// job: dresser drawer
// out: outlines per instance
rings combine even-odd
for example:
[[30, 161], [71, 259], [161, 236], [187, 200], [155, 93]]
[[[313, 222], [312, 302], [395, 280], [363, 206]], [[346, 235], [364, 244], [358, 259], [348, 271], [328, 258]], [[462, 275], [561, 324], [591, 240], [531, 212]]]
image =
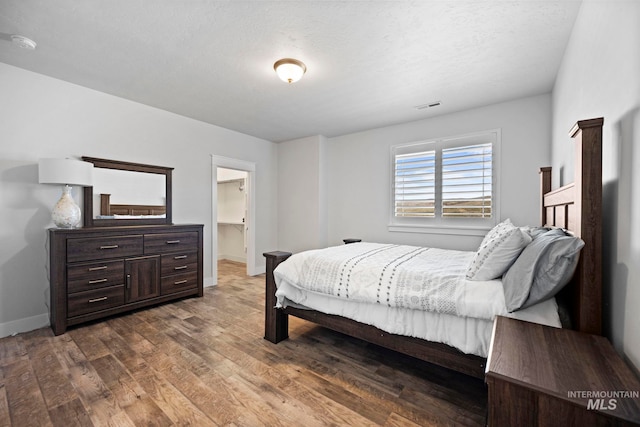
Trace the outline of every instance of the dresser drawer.
[[198, 266], [198, 259], [197, 252], [190, 252], [188, 253], [175, 253], [162, 255], [161, 262], [161, 275], [165, 276], [184, 273], [197, 272]]
[[141, 255], [143, 251], [143, 235], [134, 235], [130, 236], [123, 236], [103, 237], [89, 238], [67, 239], [67, 260], [69, 263], [73, 262], [113, 258], [119, 258], [136, 255]]
[[116, 285], [122, 285], [124, 282], [124, 260], [115, 260], [113, 261], [107, 261], [69, 265], [67, 268], [67, 292], [70, 293], [85, 291]]
[[188, 273], [162, 277], [161, 282], [161, 293], [164, 295], [181, 291], [189, 289], [195, 289], [198, 284], [198, 276], [197, 272], [191, 272], [193, 273]]
[[67, 316], [72, 317], [95, 312], [109, 308], [116, 307], [124, 304], [124, 285], [120, 285], [88, 291], [71, 294], [68, 298], [68, 311]]
[[150, 254], [176, 252], [188, 250], [196, 250], [198, 247], [198, 232], [185, 232], [183, 233], [149, 234], [144, 236], [144, 252]]

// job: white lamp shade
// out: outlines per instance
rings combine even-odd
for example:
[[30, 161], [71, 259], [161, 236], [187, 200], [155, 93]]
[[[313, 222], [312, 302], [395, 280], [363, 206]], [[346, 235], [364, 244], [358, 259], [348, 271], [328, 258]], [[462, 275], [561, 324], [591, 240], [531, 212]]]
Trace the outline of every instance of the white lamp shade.
[[39, 160], [38, 164], [39, 178], [39, 183], [50, 184], [57, 184], [83, 186], [91, 186], [93, 182], [93, 164], [91, 163], [78, 160], [53, 158], [45, 158]]

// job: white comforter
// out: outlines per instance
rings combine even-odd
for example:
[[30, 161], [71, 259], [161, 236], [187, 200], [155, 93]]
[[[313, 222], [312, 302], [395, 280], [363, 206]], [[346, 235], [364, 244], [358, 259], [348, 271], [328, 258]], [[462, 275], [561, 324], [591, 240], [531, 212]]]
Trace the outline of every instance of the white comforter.
[[551, 299], [543, 303], [515, 313], [508, 313], [505, 305], [502, 285], [499, 280], [483, 281], [467, 281], [465, 275], [474, 253], [440, 249], [370, 243], [357, 243], [294, 254], [275, 269], [274, 276], [278, 289], [276, 293], [278, 308], [292, 305], [346, 317], [374, 326], [391, 333], [416, 337], [451, 345], [465, 352], [487, 357], [493, 320], [498, 314], [555, 326], [560, 326], [555, 300]]
[[464, 317], [491, 319], [506, 312], [500, 281], [472, 282], [466, 280], [466, 272], [473, 256], [473, 252], [467, 252], [432, 248], [370, 243], [358, 243], [299, 253], [294, 255], [275, 270], [276, 280], [286, 280], [303, 290], [364, 303], [379, 304], [394, 307], [427, 311]]

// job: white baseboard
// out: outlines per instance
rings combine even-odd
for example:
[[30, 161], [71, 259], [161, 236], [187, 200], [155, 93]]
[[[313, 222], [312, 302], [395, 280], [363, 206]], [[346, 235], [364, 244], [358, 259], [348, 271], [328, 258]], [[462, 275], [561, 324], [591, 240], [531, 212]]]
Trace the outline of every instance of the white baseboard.
[[222, 254], [218, 256], [218, 260], [228, 260], [242, 263], [246, 263], [246, 257], [242, 257], [231, 255], [226, 255]]
[[203, 286], [204, 288], [209, 287], [216, 286], [217, 284], [214, 279], [213, 277], [205, 277], [203, 280]]
[[38, 315], [3, 323], [0, 323], [0, 338], [9, 336], [24, 332], [28, 332], [37, 329], [51, 325], [50, 324], [48, 313]]
[[252, 276], [255, 276], [266, 273], [266, 264], [261, 264], [263, 265], [257, 265], [255, 266], [255, 270], [250, 272], [249, 274]]

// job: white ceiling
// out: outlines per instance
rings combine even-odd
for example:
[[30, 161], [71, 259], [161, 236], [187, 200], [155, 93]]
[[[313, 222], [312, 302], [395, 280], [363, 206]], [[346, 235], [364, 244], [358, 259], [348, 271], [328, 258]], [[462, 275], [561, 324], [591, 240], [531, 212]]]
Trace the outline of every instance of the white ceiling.
[[[581, 2], [568, 0], [311, 1], [116, 0], [0, 0], [0, 61], [5, 63], [268, 140], [281, 141], [319, 134], [330, 137], [414, 120], [550, 91]], [[308, 71], [300, 82], [289, 85], [279, 80], [272, 69], [274, 61], [284, 57], [294, 57], [306, 63]], [[11, 33], [31, 38], [38, 44], [36, 51], [27, 51], [9, 43]], [[417, 110], [414, 106], [440, 101], [440, 107]]]

